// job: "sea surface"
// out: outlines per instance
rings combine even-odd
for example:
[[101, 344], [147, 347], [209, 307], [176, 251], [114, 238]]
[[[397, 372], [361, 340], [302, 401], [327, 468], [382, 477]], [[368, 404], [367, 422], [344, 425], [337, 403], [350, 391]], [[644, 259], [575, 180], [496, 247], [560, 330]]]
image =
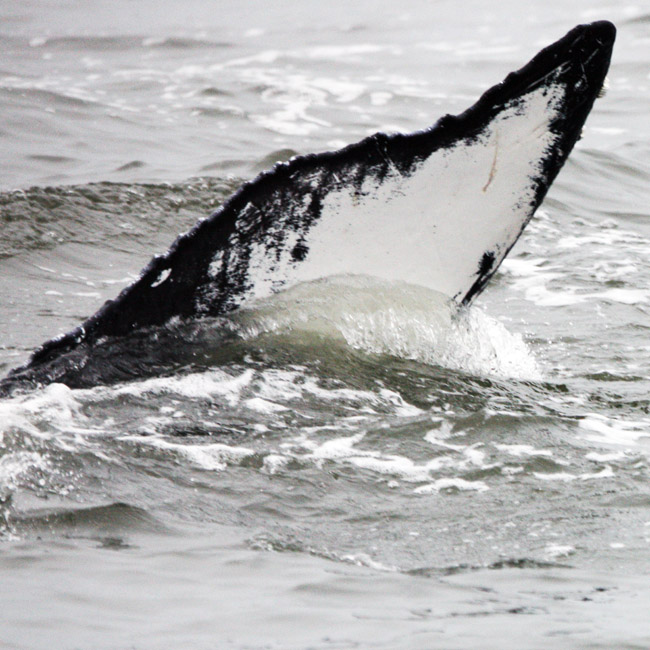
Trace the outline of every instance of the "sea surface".
[[362, 277], [334, 277], [301, 286], [227, 318], [169, 324], [152, 339], [133, 336], [123, 352], [157, 349], [140, 376], [83, 390], [56, 384], [0, 401], [0, 647], [15, 650], [213, 649], [284, 650], [371, 648], [394, 650], [647, 649], [650, 639], [650, 5], [609, 0], [522, 2], [381, 1], [3, 0], [0, 14], [0, 374], [24, 362], [36, 345], [76, 325], [136, 277], [145, 263], [257, 173], [296, 154], [335, 149], [376, 132], [424, 129], [445, 113], [456, 113], [577, 23], [609, 18], [619, 27], [607, 93], [595, 106], [577, 146], [533, 221], [477, 303], [458, 316], [428, 289]]

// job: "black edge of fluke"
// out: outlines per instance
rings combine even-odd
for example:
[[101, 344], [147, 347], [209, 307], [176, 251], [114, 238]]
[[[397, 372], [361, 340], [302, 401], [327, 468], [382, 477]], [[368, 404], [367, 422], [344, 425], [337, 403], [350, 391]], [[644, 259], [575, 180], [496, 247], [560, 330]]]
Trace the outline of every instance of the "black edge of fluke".
[[[542, 202], [552, 184], [581, 135], [583, 125], [602, 89], [609, 68], [613, 46], [616, 36], [616, 27], [610, 21], [599, 21], [575, 27], [562, 39], [542, 50], [523, 68], [508, 75], [502, 83], [489, 89], [469, 112], [484, 101], [493, 105], [504, 101], [504, 97], [534, 89], [543, 83], [548, 69], [559, 69], [564, 82], [574, 91], [567, 95], [562, 111], [549, 128], [561, 137], [544, 162], [544, 167], [537, 185], [533, 211], [531, 217]], [[493, 253], [487, 250], [477, 270], [477, 279], [461, 301], [466, 306], [482, 291], [500, 265], [493, 263]], [[501, 257], [502, 262], [512, 246]], [[463, 114], [453, 119], [463, 119]]]
[[[8, 395], [17, 387], [28, 388], [57, 381], [73, 386], [85, 385], [81, 373], [89, 352], [99, 339], [124, 336], [141, 328], [160, 326], [175, 317], [214, 316], [226, 313], [238, 306], [237, 298], [246, 292], [246, 261], [256, 237], [277, 238], [268, 245], [282, 243], [282, 233], [276, 232], [278, 222], [298, 228], [286, 210], [296, 204], [309, 204], [308, 210], [297, 216], [303, 229], [319, 219], [324, 197], [344, 182], [360, 192], [365, 175], [371, 174], [379, 185], [390, 170], [407, 175], [433, 152], [458, 140], [474, 139], [505, 104], [543, 85], [551, 73], [572, 89], [551, 128], [559, 136], [557, 145], [544, 161], [544, 168], [535, 182], [535, 197], [530, 216], [539, 205], [580, 135], [583, 124], [602, 87], [609, 66], [616, 30], [610, 22], [600, 21], [575, 27], [562, 38], [539, 52], [530, 62], [484, 93], [474, 105], [459, 115], [443, 117], [430, 128], [410, 134], [377, 134], [337, 151], [296, 157], [286, 163], [280, 163], [242, 186], [214, 213], [176, 240], [166, 254], [153, 258], [137, 280], [74, 330], [47, 342], [36, 350], [25, 365], [12, 371], [0, 383], [0, 395]], [[502, 251], [497, 260], [493, 251], [486, 251], [477, 268], [475, 281], [466, 294], [454, 297], [459, 304], [468, 304], [482, 291], [507, 252]], [[297, 263], [308, 254], [308, 248], [300, 240], [291, 253]], [[225, 260], [217, 274], [210, 266], [218, 253]], [[239, 255], [233, 254], [230, 248], [233, 240], [239, 242]]]

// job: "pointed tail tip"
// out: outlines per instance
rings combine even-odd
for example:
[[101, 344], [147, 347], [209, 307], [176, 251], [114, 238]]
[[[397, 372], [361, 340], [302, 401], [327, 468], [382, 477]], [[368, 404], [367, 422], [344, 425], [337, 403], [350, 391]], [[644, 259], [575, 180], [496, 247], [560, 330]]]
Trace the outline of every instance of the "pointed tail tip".
[[613, 43], [616, 37], [617, 30], [614, 24], [607, 20], [600, 20], [581, 26], [591, 35], [602, 43]]

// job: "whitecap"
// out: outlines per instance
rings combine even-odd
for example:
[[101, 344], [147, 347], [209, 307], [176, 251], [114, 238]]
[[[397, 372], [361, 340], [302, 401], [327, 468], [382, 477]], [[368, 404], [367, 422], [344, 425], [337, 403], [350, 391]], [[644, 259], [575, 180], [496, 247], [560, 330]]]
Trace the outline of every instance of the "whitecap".
[[455, 489], [461, 491], [471, 491], [484, 492], [490, 488], [482, 481], [468, 481], [464, 479], [455, 477], [450, 478], [441, 478], [433, 482], [414, 489], [414, 493], [419, 494], [428, 494], [437, 493], [443, 490]]

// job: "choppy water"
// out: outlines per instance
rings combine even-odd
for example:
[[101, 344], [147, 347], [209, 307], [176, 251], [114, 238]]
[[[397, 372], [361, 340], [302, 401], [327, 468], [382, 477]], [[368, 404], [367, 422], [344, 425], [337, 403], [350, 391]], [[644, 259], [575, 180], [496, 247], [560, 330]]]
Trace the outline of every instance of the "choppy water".
[[0, 224], [0, 369], [3, 373], [25, 360], [33, 347], [76, 324], [132, 279], [148, 259], [221, 202], [242, 182], [279, 158], [341, 146], [378, 130], [413, 130], [466, 107], [485, 89], [577, 23], [608, 17], [620, 28], [606, 97], [598, 101], [583, 136], [534, 221], [476, 305], [458, 319], [435, 294], [418, 287], [381, 283], [371, 278], [335, 278], [306, 285], [228, 318], [180, 324], [125, 340], [130, 364], [116, 363], [112, 385], [74, 390], [58, 385], [0, 402], [0, 582], [0, 646], [11, 648], [645, 648], [649, 646], [650, 488], [650, 341], [650, 228], [648, 224], [650, 15], [643, 6], [607, 3], [397, 3], [215, 3], [40, 2], [0, 6]]

